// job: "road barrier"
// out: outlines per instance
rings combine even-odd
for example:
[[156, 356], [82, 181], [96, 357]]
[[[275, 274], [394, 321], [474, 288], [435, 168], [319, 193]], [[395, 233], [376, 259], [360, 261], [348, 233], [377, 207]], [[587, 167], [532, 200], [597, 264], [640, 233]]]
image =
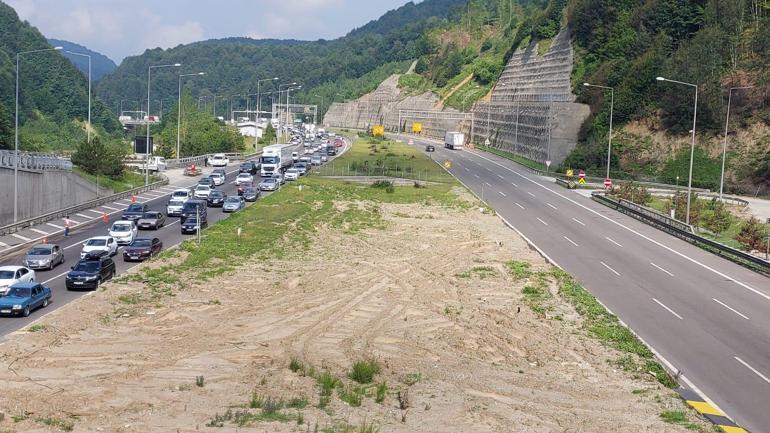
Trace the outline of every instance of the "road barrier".
[[[23, 152], [18, 152], [19, 159], [18, 168], [21, 170], [33, 171], [58, 170], [71, 171], [73, 166], [72, 162], [68, 159], [56, 155], [50, 154]], [[15, 161], [16, 151], [0, 150], [0, 167], [13, 169], [15, 165]]]
[[73, 215], [83, 210], [95, 208], [104, 204], [123, 199], [155, 189], [168, 184], [169, 180], [164, 177], [163, 180], [123, 192], [107, 196], [102, 197], [73, 206], [61, 209], [31, 218], [12, 224], [0, 227], [0, 236], [3, 236], [15, 233], [25, 228], [37, 225], [53, 220], [62, 218], [69, 215]]
[[623, 199], [618, 200], [608, 197], [604, 192], [593, 192], [591, 198], [595, 201], [621, 212], [683, 240], [747, 268], [766, 275], [770, 275], [770, 263], [760, 258], [695, 234], [692, 227], [658, 212], [635, 204]]

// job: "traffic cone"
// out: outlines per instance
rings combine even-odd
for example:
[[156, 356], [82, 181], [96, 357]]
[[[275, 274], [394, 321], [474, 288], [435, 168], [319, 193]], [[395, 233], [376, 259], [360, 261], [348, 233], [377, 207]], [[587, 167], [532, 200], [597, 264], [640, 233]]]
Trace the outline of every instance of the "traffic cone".
[[103, 212], [101, 217], [102, 221], [106, 224], [108, 224], [109, 220], [108, 215], [107, 216], [106, 212]]
[[43, 244], [47, 244], [47, 238], [43, 238], [42, 241]]
[[136, 196], [132, 194], [131, 199], [131, 203], [134, 204], [136, 203]]

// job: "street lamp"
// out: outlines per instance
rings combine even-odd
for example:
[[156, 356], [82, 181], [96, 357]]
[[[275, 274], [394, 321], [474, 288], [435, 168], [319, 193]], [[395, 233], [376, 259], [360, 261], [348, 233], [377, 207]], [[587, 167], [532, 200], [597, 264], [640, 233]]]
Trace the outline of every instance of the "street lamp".
[[14, 166], [14, 223], [18, 222], [18, 175], [19, 153], [19, 82], [19, 67], [21, 55], [26, 54], [38, 53], [47, 51], [62, 50], [62, 46], [57, 46], [52, 48], [42, 49], [20, 52], [16, 54], [16, 74], [15, 97], [15, 143]]
[[150, 127], [151, 84], [151, 69], [173, 67], [180, 67], [181, 63], [174, 63], [176, 64], [158, 65], [154, 65], [148, 66], [147, 95], [147, 120], [146, 124], [147, 132], [146, 130], [145, 165], [145, 185], [149, 185], [149, 173]]
[[731, 102], [732, 92], [735, 90], [745, 89], [749, 89], [754, 86], [743, 86], [741, 87], [731, 87], [729, 90], [727, 111], [726, 115], [725, 128], [723, 148], [723, 156], [721, 170], [720, 188], [719, 197], [721, 202], [723, 196], [723, 192], [725, 169], [726, 154], [726, 150], [728, 138], [728, 133], [729, 121]]
[[231, 116], [230, 121], [233, 122], [235, 121], [234, 116], [232, 100], [232, 98], [237, 97], [241, 97], [245, 95], [241, 94], [233, 94], [235, 95], [230, 95], [228, 98], [229, 108]]
[[693, 163], [696, 134], [697, 108], [698, 94], [698, 86], [694, 84], [673, 80], [658, 76], [655, 80], [660, 81], [664, 81], [689, 86], [695, 89], [694, 111], [692, 133], [691, 151], [689, 167], [688, 190], [687, 195], [686, 222], [689, 226], [690, 218], [692, 184]]
[[287, 134], [288, 132], [290, 111], [289, 104], [290, 92], [293, 90], [298, 90], [302, 88], [302, 86], [300, 85], [296, 87], [290, 87], [286, 89], [286, 122]]
[[606, 90], [610, 90], [611, 96], [610, 114], [609, 127], [608, 148], [607, 165], [606, 178], [609, 179], [610, 177], [611, 150], [612, 146], [613, 123], [614, 101], [614, 88], [606, 86], [596, 85], [585, 83], [583, 85], [586, 87], [593, 87], [602, 89]]
[[[281, 102], [281, 96], [280, 96], [283, 91], [280, 89], [283, 87], [290, 87], [298, 84], [296, 83], [298, 82], [290, 82], [292, 83], [279, 84], [278, 89], [278, 95], [279, 105]], [[283, 127], [281, 127], [279, 131], [280, 134], [282, 130], [283, 130]], [[282, 135], [282, 134], [279, 135], [283, 136]]]
[[258, 86], [257, 93], [257, 116], [258, 118], [261, 113], [261, 93], [260, 95], [261, 87], [260, 88], [261, 82], [275, 81], [279, 80], [279, 77], [273, 77], [275, 78], [267, 79], [257, 80], [257, 88]]
[[[324, 105], [324, 100], [323, 96], [317, 95], [313, 95], [314, 97], [319, 98], [320, 98], [321, 102], [320, 106], [322, 110]], [[319, 118], [321, 125], [323, 125], [323, 118], [321, 115]]]
[[181, 157], [180, 150], [180, 139], [181, 117], [181, 112], [182, 108], [181, 101], [182, 77], [201, 76], [205, 75], [205, 72], [197, 72], [199, 73], [180, 74], [178, 78], [178, 114], [177, 137], [176, 158], [178, 162]]

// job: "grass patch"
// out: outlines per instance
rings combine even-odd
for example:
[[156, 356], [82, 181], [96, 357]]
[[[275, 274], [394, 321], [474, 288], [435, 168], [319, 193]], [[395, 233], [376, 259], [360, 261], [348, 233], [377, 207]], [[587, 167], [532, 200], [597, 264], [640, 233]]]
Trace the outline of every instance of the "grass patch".
[[27, 332], [33, 333], [46, 331], [49, 327], [48, 325], [44, 324], [36, 324], [27, 328]]
[[47, 426], [57, 428], [65, 432], [71, 432], [74, 428], [74, 421], [68, 420], [52, 417], [38, 417], [33, 420], [36, 422]]
[[374, 376], [380, 372], [380, 367], [377, 361], [373, 359], [364, 360], [354, 363], [348, 375], [349, 378], [361, 384], [368, 384], [373, 382]]
[[403, 376], [401, 380], [404, 384], [408, 386], [412, 386], [417, 383], [421, 381], [422, 378], [421, 373], [417, 372], [412, 372], [414, 373], [409, 373]]
[[527, 262], [519, 261], [514, 261], [507, 262], [506, 264], [515, 280], [521, 280], [527, 278], [529, 278], [532, 272], [531, 269], [531, 264]]
[[481, 279], [499, 276], [497, 272], [493, 267], [487, 266], [478, 266], [466, 271], [455, 274], [456, 277], [466, 279], [474, 277]]
[[340, 399], [348, 404], [353, 407], [359, 407], [361, 404], [365, 394], [365, 392], [363, 388], [359, 386], [343, 386], [338, 388], [338, 395]]
[[[114, 178], [103, 176], [99, 176], [99, 184], [100, 188], [106, 188], [111, 190], [115, 193], [118, 193], [130, 190], [145, 185], [145, 175], [136, 172], [126, 171], [120, 177]], [[87, 173], [78, 167], [73, 167], [73, 172], [79, 176], [95, 184], [96, 184], [96, 176]], [[150, 175], [150, 184], [160, 180], [158, 176]]]
[[385, 382], [381, 382], [383, 383], [378, 384], [375, 391], [375, 402], [382, 404], [384, 401], [386, 397], [388, 389], [387, 385]]
[[303, 362], [296, 358], [291, 358], [289, 365], [289, 369], [293, 372], [295, 372], [303, 371], [304, 373], [305, 367]]
[[660, 418], [664, 421], [671, 424], [684, 426], [686, 429], [693, 430], [700, 430], [700, 428], [697, 424], [691, 423], [686, 413], [682, 411], [665, 411], [660, 414]]
[[572, 277], [560, 270], [554, 269], [551, 274], [557, 279], [560, 284], [559, 292], [576, 310], [584, 319], [584, 327], [601, 342], [622, 352], [635, 355], [643, 359], [645, 371], [650, 373], [663, 385], [670, 388], [676, 387], [677, 383], [654, 359], [654, 355], [631, 331], [620, 323], [616, 316], [611, 314], [588, 292], [576, 282]]
[[342, 385], [340, 381], [332, 374], [328, 371], [324, 371], [323, 373], [316, 378], [317, 383], [320, 389], [320, 396], [331, 396], [333, 392], [334, 388]]
[[476, 149], [485, 151], [496, 155], [513, 161], [519, 164], [532, 169], [545, 172], [547, 168], [545, 164], [535, 161], [526, 158], [512, 153], [493, 148], [488, 146], [480, 145], [475, 146]]

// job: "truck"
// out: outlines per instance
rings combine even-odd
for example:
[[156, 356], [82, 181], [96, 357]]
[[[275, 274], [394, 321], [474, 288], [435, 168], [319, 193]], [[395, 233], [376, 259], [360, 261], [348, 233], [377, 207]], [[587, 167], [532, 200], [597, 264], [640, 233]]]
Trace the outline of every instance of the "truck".
[[159, 172], [167, 170], [167, 165], [164, 157], [156, 156], [147, 156], [143, 154], [136, 154], [131, 157], [126, 159], [124, 162], [126, 167], [133, 170], [140, 171], [148, 170], [152, 172]]
[[274, 144], [264, 148], [260, 159], [261, 167], [260, 173], [262, 177], [269, 177], [273, 176], [275, 172], [284, 172], [292, 163], [292, 154], [294, 146], [290, 144]]
[[445, 136], [445, 142], [444, 144], [446, 148], [454, 150], [458, 150], [462, 149], [464, 145], [465, 137], [463, 133], [457, 132], [447, 132]]

